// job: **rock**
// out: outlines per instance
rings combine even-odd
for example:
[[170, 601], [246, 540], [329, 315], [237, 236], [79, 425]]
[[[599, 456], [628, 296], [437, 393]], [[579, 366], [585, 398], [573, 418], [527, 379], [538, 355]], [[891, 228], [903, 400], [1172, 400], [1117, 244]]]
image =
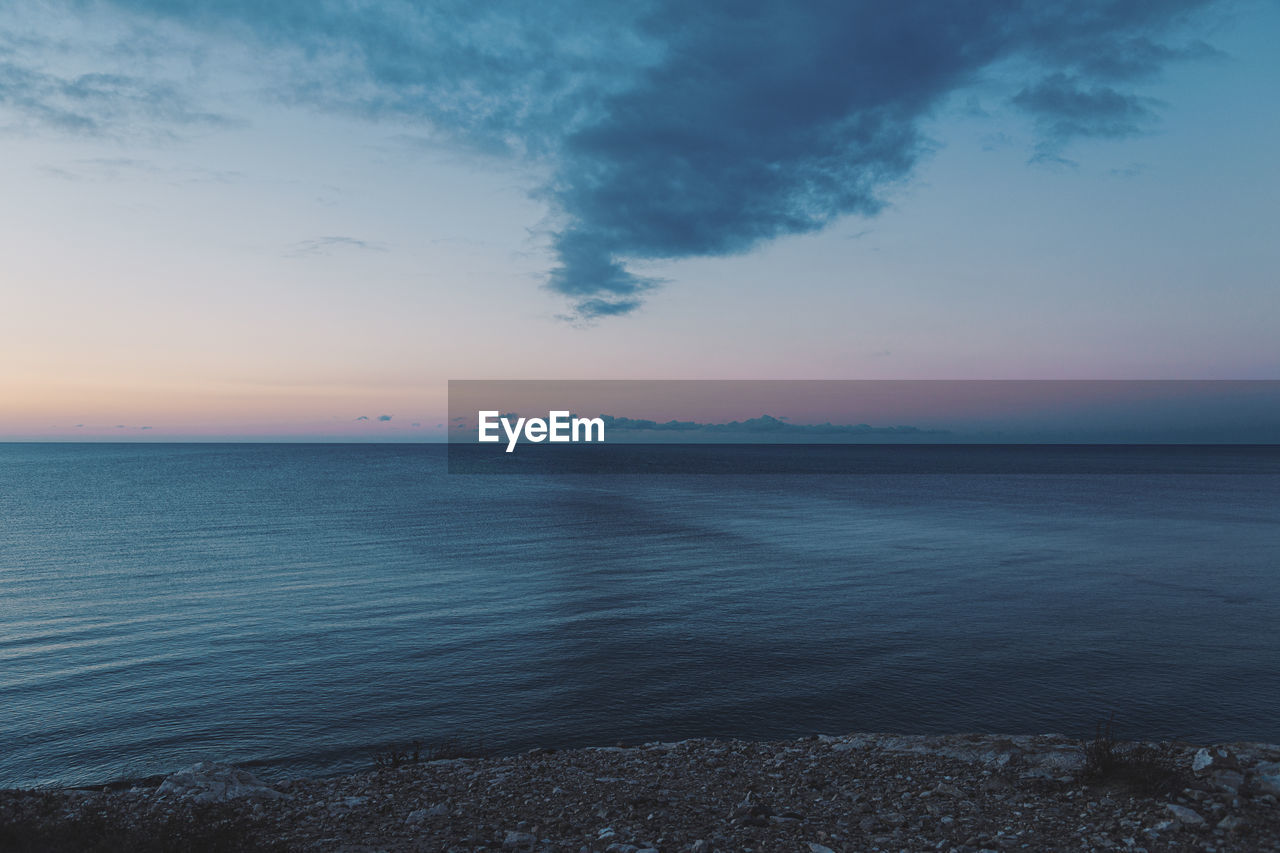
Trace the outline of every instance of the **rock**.
[[735, 808], [732, 813], [732, 817], [744, 818], [745, 817], [769, 817], [772, 813], [770, 809], [762, 804], [758, 803], [754, 804], [749, 804], [744, 801]]
[[241, 798], [260, 799], [288, 799], [286, 795], [266, 785], [246, 771], [226, 764], [209, 762], [200, 762], [190, 768], [175, 773], [166, 778], [156, 790], [155, 795], [159, 797], [172, 795], [176, 798], [200, 803], [217, 802]]
[[1172, 803], [1166, 803], [1165, 807], [1174, 817], [1180, 823], [1187, 826], [1196, 826], [1205, 824], [1204, 818], [1198, 813], [1192, 809], [1187, 807]]
[[1234, 815], [1228, 815], [1221, 820], [1216, 824], [1216, 828], [1228, 832], [1232, 832], [1242, 827], [1246, 823], [1243, 819]]
[[429, 807], [416, 809], [412, 811], [406, 816], [405, 823], [410, 824], [422, 823], [429, 818], [436, 817], [446, 816], [450, 814], [450, 809], [448, 805], [444, 804], [437, 804]]
[[1212, 774], [1211, 781], [1214, 786], [1219, 789], [1236, 795], [1244, 784], [1245, 778], [1240, 772], [1232, 770], [1222, 770]]
[[811, 853], [836, 853], [831, 848], [824, 845], [813, 842], [808, 842], [808, 847]]
[[1260, 774], [1254, 777], [1254, 784], [1258, 791], [1275, 796], [1280, 794], [1280, 773], [1275, 773], [1271, 774]]
[[527, 848], [531, 849], [538, 839], [532, 833], [508, 830], [502, 843], [503, 850], [517, 850], [523, 848]]
[[1239, 759], [1230, 750], [1220, 747], [1206, 747], [1198, 750], [1193, 757], [1192, 764], [1192, 770], [1198, 774], [1211, 770], [1240, 770]]
[[710, 842], [702, 839], [695, 840], [690, 846], [688, 853], [712, 853], [713, 848]]
[[1076, 749], [1059, 748], [1046, 751], [1032, 753], [1024, 756], [1024, 762], [1044, 772], [1044, 778], [1054, 778], [1065, 773], [1076, 772], [1084, 766], [1084, 756]]

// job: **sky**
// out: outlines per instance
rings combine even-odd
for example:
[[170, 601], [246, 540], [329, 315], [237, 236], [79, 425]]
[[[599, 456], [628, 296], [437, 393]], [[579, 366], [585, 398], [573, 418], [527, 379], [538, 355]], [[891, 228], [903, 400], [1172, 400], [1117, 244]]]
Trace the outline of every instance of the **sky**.
[[1273, 150], [1280, 135], [1280, 3], [1200, 0], [1033, 2], [560, 2], [524, 3], [111, 0], [107, 2], [15, 2], [0, 9], [0, 439], [336, 438], [358, 440], [436, 440], [445, 433], [448, 379], [1280, 379], [1280, 243], [1273, 236], [1280, 181]]

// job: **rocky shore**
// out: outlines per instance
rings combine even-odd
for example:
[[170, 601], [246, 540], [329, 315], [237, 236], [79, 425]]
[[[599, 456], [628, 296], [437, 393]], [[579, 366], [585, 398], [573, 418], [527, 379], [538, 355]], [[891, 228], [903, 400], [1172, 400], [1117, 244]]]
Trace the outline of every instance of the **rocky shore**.
[[602, 853], [757, 851], [812, 853], [867, 851], [1147, 850], [1280, 851], [1280, 746], [1246, 743], [1201, 747], [1177, 743], [1139, 744], [1073, 740], [1058, 736], [904, 736], [863, 734], [776, 742], [704, 740], [557, 751], [543, 749], [510, 756], [412, 762], [350, 775], [267, 784], [239, 768], [203, 763], [159, 782], [122, 790], [0, 791], [0, 851], [96, 850], [555, 851]]

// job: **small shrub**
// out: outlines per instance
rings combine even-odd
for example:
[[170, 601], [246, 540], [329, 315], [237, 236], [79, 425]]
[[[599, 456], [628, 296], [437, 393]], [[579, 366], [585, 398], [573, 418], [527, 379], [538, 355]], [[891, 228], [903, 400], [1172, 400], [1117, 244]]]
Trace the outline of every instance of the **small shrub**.
[[0, 793], [0, 850], [16, 853], [47, 853], [51, 851], [76, 851], [80, 853], [115, 853], [126, 849], [135, 853], [234, 853], [282, 850], [281, 845], [263, 840], [259, 826], [232, 803], [183, 805], [171, 814], [160, 814], [107, 802], [74, 809], [64, 796], [52, 791]]
[[1094, 739], [1083, 745], [1084, 763], [1079, 774], [1086, 783], [1101, 785], [1116, 785], [1127, 789], [1138, 795], [1151, 797], [1171, 794], [1185, 787], [1185, 775], [1170, 748], [1139, 744], [1124, 744], [1114, 736], [1114, 712], [1106, 722], [1097, 722]]
[[1095, 780], [1107, 779], [1113, 775], [1119, 761], [1117, 750], [1118, 744], [1114, 736], [1114, 711], [1105, 723], [1100, 720], [1095, 726], [1095, 738], [1084, 745], [1084, 764], [1081, 772], [1086, 779]]

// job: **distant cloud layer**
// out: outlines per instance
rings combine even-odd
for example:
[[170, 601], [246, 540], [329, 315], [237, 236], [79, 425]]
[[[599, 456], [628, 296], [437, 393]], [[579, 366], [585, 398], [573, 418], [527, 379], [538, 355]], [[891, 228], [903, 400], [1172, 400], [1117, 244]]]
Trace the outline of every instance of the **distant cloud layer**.
[[[961, 4], [919, 0], [786, 3], [782, 0], [603, 3], [586, 0], [480, 3], [446, 0], [425, 5], [281, 0], [264, 4], [209, 0], [113, 0], [114, 6], [146, 19], [236, 39], [284, 54], [290, 79], [276, 81], [282, 97], [332, 110], [422, 122], [435, 139], [540, 163], [549, 177], [537, 193], [552, 212], [550, 245], [557, 258], [546, 281], [584, 319], [629, 313], [662, 281], [644, 272], [644, 262], [738, 253], [780, 236], [812, 232], [847, 214], [873, 215], [883, 208], [885, 189], [908, 176], [925, 148], [921, 122], [949, 96], [981, 82], [1005, 87], [1008, 104], [1032, 117], [1042, 136], [1035, 158], [1056, 160], [1077, 137], [1118, 138], [1147, 130], [1161, 105], [1133, 90], [1172, 62], [1209, 56], [1214, 49], [1185, 35], [1212, 0], [1083, 0], [1071, 3], [983, 0]], [[181, 102], [173, 88], [137, 79], [99, 76], [58, 77], [19, 62], [12, 38], [0, 56], [0, 100], [48, 124], [83, 133], [97, 131], [114, 115], [140, 115], [186, 123], [219, 120]], [[299, 245], [300, 253], [324, 252], [351, 238], [325, 238]]]
[[666, 422], [601, 415], [607, 433], [618, 431], [628, 431], [724, 434], [745, 434], [783, 436], [845, 436], [850, 437], [948, 435], [948, 430], [924, 430], [910, 425], [874, 426], [866, 424], [790, 424], [786, 418], [777, 418], [766, 414], [758, 417], [724, 423], [711, 423], [672, 420]]

